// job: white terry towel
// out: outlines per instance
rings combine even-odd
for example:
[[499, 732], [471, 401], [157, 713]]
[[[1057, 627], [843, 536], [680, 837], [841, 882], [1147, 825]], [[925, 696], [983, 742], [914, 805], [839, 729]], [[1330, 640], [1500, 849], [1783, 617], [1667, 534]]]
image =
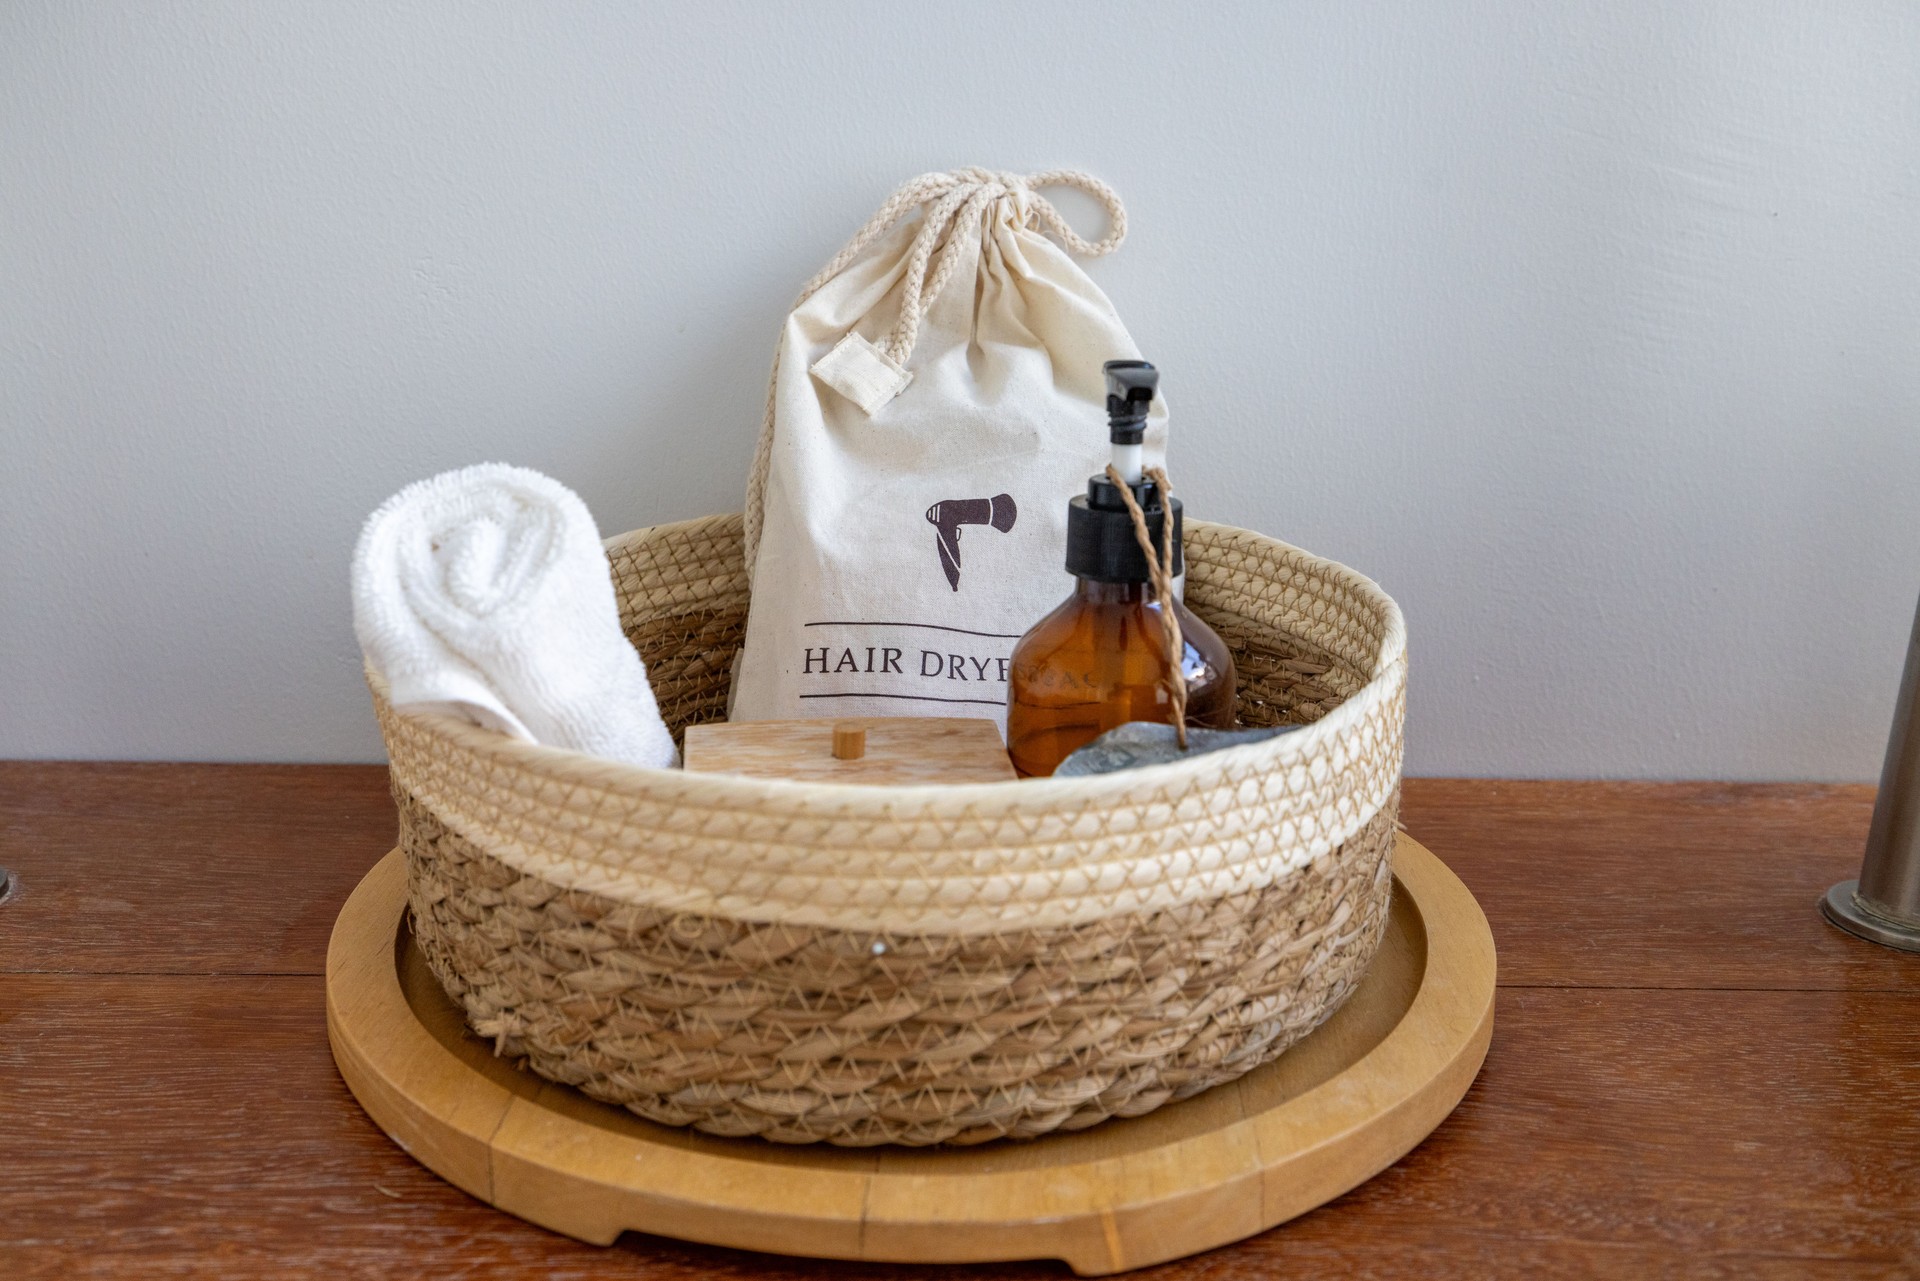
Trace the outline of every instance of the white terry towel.
[[445, 712], [526, 740], [650, 767], [669, 768], [678, 762], [672, 738], [661, 718], [641, 659], [621, 632], [608, 561], [585, 503], [563, 485], [534, 471], [500, 464], [482, 464], [438, 475], [410, 485], [382, 504], [367, 520], [354, 554], [352, 581], [355, 630], [368, 662], [387, 682], [394, 707]]

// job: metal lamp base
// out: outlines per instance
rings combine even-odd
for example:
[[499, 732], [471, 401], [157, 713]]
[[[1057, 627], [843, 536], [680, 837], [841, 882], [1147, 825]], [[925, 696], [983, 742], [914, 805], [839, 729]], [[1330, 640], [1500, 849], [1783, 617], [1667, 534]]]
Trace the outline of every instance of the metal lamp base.
[[1822, 913], [1830, 923], [1855, 936], [1892, 948], [1920, 953], [1920, 928], [1902, 925], [1860, 907], [1856, 895], [1858, 879], [1841, 882], [1832, 887], [1821, 901]]

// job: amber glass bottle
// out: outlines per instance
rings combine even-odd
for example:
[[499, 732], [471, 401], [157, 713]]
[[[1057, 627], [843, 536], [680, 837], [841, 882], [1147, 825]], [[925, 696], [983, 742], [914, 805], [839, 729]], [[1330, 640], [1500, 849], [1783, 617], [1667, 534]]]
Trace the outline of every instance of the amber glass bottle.
[[[1172, 717], [1168, 647], [1148, 564], [1118, 486], [1105, 475], [1090, 478], [1087, 494], [1070, 500], [1066, 567], [1076, 580], [1070, 597], [1026, 633], [1014, 647], [1009, 674], [1008, 747], [1017, 772], [1024, 777], [1049, 776], [1065, 757], [1106, 731], [1132, 721], [1168, 723]], [[1140, 448], [1147, 410], [1157, 385], [1157, 372], [1145, 362], [1127, 361], [1107, 364], [1109, 424], [1116, 466], [1143, 511], [1153, 545], [1160, 546], [1164, 521], [1173, 521], [1174, 575], [1182, 571], [1180, 545], [1182, 509], [1179, 500], [1164, 501], [1156, 485], [1140, 477]], [[1176, 600], [1172, 602], [1184, 638], [1181, 668], [1187, 684], [1186, 724], [1224, 730], [1233, 726], [1236, 676], [1230, 652], [1217, 634]]]
[[[1014, 766], [1022, 777], [1050, 775], [1065, 757], [1103, 733], [1131, 721], [1166, 723], [1170, 720], [1166, 640], [1149, 584], [1111, 583], [1081, 577], [1071, 597], [1026, 634], [1016, 646], [1011, 662], [1008, 743]], [[1217, 634], [1176, 600], [1185, 651], [1182, 666], [1188, 689], [1186, 721], [1189, 726], [1228, 729], [1234, 725], [1235, 672], [1229, 651]]]

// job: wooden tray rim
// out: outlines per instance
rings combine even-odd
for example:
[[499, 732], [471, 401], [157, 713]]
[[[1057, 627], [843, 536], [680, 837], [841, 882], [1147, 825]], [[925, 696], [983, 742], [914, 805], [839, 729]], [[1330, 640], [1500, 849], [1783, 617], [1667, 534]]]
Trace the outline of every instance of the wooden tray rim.
[[[1060, 1164], [1048, 1140], [961, 1150], [791, 1148], [749, 1140], [717, 1140], [648, 1123], [520, 1070], [503, 1082], [465, 1063], [419, 1022], [401, 986], [395, 948], [405, 909], [405, 861], [396, 848], [371, 870], [342, 907], [329, 943], [326, 982], [329, 1040], [344, 1080], [373, 1120], [415, 1158], [472, 1196], [550, 1229], [605, 1246], [629, 1228], [722, 1246], [835, 1259], [901, 1262], [987, 1262], [1059, 1257], [1080, 1275], [1102, 1275], [1177, 1258], [1255, 1234], [1337, 1197], [1399, 1159], [1451, 1113], [1477, 1074], [1491, 1038], [1496, 955], [1485, 917], [1465, 886], [1426, 848], [1400, 832], [1395, 851], [1396, 894], [1406, 895], [1425, 929], [1426, 962], [1415, 997], [1391, 1032], [1339, 1074], [1264, 1111], [1139, 1150]], [[1200, 1096], [1233, 1107], [1240, 1081]]]

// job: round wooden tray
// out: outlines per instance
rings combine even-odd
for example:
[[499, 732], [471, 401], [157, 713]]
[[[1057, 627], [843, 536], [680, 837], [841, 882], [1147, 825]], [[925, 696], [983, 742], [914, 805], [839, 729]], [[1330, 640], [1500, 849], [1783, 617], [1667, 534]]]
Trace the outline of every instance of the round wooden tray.
[[1483, 1061], [1492, 1030], [1496, 951], [1483, 914], [1464, 886], [1428, 850], [1401, 834], [1395, 852], [1395, 890], [1386, 938], [1360, 989], [1328, 1022], [1273, 1063], [1183, 1103], [1074, 1134], [956, 1149], [785, 1147], [753, 1139], [722, 1139], [653, 1124], [514, 1067], [473, 1036], [414, 948], [406, 923], [404, 858], [396, 849], [370, 871], [339, 914], [328, 949], [327, 1000], [330, 1041], [343, 1078], [371, 1117], [415, 1159], [475, 1197], [550, 1229], [604, 1246], [629, 1229], [738, 1248], [850, 1260], [966, 1263], [1059, 1257], [1081, 1275], [1102, 1275], [1180, 1257], [1252, 1235], [1322, 1204], [1390, 1165], [1441, 1123], [1465, 1093]]

